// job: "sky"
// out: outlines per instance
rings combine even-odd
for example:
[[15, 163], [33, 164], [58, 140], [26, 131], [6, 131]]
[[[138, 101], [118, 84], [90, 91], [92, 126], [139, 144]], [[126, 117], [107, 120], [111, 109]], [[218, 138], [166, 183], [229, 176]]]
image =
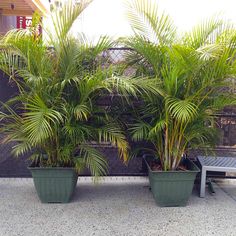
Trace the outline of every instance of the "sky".
[[[76, 24], [74, 25], [72, 30], [75, 35], [79, 32], [83, 32], [89, 39], [95, 39], [99, 37], [99, 35], [108, 35], [117, 38], [123, 36], [131, 35], [132, 31], [126, 18], [125, 0], [94, 0], [84, 12], [82, 16]], [[180, 32], [188, 30], [197, 23], [216, 14], [220, 14], [223, 18], [231, 21], [236, 24], [236, 0], [150, 0], [157, 2], [160, 10], [170, 15]]]

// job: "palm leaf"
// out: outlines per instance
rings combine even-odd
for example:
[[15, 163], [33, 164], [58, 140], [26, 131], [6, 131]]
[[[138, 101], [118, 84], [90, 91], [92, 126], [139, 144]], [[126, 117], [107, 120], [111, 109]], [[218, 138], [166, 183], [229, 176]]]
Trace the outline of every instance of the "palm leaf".
[[213, 17], [211, 18], [206, 20], [197, 25], [193, 28], [191, 32], [187, 33], [186, 34], [183, 39], [183, 41], [192, 47], [197, 49], [198, 48], [205, 45], [206, 43], [213, 44], [217, 39], [223, 33], [229, 30], [230, 29], [232, 29], [232, 25], [224, 21], [217, 17]]
[[92, 175], [96, 177], [102, 176], [107, 174], [108, 168], [106, 159], [103, 156], [99, 151], [92, 147], [84, 144], [82, 145], [80, 145], [80, 158], [81, 156], [83, 160], [81, 161], [81, 159], [75, 160], [76, 164], [76, 168], [79, 170], [81, 170], [81, 162], [83, 163], [85, 163], [86, 167], [90, 170]]
[[34, 144], [45, 142], [46, 139], [53, 137], [54, 133], [53, 126], [58, 124], [63, 121], [63, 118], [61, 114], [57, 111], [53, 109], [47, 107], [40, 97], [36, 96], [35, 97], [31, 99], [33, 100], [27, 104], [26, 108], [27, 112], [24, 113], [23, 122], [23, 128], [24, 132], [28, 133], [28, 140]]
[[174, 40], [175, 36], [175, 32], [176, 30], [171, 20], [168, 15], [164, 14], [165, 13], [160, 14], [156, 3], [154, 3], [149, 0], [135, 0], [127, 2], [127, 15], [130, 22], [132, 28], [136, 34], [145, 37], [148, 41], [153, 42], [156, 44], [168, 44]]
[[193, 103], [187, 100], [182, 100], [171, 98], [166, 99], [166, 100], [168, 108], [167, 108], [174, 118], [175, 118], [181, 122], [187, 122], [193, 120], [197, 115], [197, 106]]
[[111, 121], [107, 121], [107, 123], [103, 126], [97, 130], [98, 136], [99, 137], [98, 139], [100, 143], [103, 142], [109, 142], [114, 146], [118, 148], [118, 150], [120, 158], [124, 160], [124, 162], [127, 162], [128, 158], [128, 153], [129, 145], [123, 132], [120, 126], [117, 122], [113, 120], [111, 123]]
[[138, 121], [134, 122], [129, 129], [130, 132], [132, 136], [132, 139], [135, 141], [140, 141], [145, 140], [147, 139], [151, 128], [150, 125], [142, 121]]

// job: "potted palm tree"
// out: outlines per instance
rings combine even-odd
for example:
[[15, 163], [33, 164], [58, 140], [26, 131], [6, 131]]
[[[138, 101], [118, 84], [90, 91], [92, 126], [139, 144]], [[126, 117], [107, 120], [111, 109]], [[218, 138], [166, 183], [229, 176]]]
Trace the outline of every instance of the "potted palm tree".
[[156, 202], [161, 206], [182, 206], [186, 204], [191, 193], [196, 175], [199, 170], [195, 164], [186, 158], [189, 149], [202, 147], [206, 148], [215, 144], [217, 133], [214, 123], [214, 115], [226, 105], [231, 105], [235, 103], [235, 96], [230, 89], [232, 85], [232, 79], [235, 75], [235, 46], [236, 32], [233, 26], [218, 19], [211, 19], [197, 26], [190, 32], [178, 38], [176, 29], [169, 17], [164, 14], [159, 14], [157, 6], [149, 1], [133, 1], [128, 4], [128, 16], [135, 34], [135, 36], [127, 40], [126, 44], [133, 49], [127, 56], [127, 63], [136, 69], [136, 76], [142, 76], [146, 79], [156, 79], [155, 88], [159, 96], [143, 95], [143, 104], [134, 110], [130, 130], [133, 140], [138, 141], [144, 140], [152, 144], [147, 148], [143, 146], [142, 150], [150, 151], [154, 159], [146, 159], [151, 187]]
[[97, 99], [104, 93], [129, 93], [135, 95], [143, 87], [135, 80], [117, 78], [112, 75], [112, 71], [108, 68], [102, 68], [99, 62], [99, 55], [102, 51], [111, 46], [110, 40], [106, 37], [101, 37], [99, 41], [93, 45], [86, 41], [84, 35], [77, 39], [71, 37], [70, 30], [74, 22], [90, 2], [81, 0], [79, 4], [74, 4], [70, 1], [51, 13], [51, 30], [47, 31], [46, 43], [38, 33], [39, 17], [35, 16], [32, 27], [27, 30], [12, 30], [1, 40], [0, 67], [18, 87], [20, 93], [3, 105], [0, 115], [1, 123], [1, 130], [5, 135], [4, 142], [18, 142], [12, 147], [15, 157], [27, 153], [31, 153], [32, 164], [29, 168], [32, 174], [37, 192], [42, 202], [68, 202], [73, 194], [77, 181], [78, 173], [85, 167], [90, 169], [92, 175], [96, 177], [107, 174], [107, 162], [103, 154], [93, 147], [92, 143], [108, 142], [118, 148], [119, 156], [125, 161], [127, 160], [128, 144], [119, 122], [112, 117], [106, 109], [97, 105]]

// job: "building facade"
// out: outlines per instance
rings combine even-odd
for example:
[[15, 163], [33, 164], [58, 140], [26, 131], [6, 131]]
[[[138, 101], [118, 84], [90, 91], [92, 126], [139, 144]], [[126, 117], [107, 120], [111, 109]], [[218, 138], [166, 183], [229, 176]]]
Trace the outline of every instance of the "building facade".
[[47, 14], [49, 7], [49, 2], [46, 0], [1, 0], [0, 3], [0, 35], [4, 35], [7, 31], [13, 28], [25, 28], [31, 24], [32, 15], [37, 11], [40, 15], [44, 16]]

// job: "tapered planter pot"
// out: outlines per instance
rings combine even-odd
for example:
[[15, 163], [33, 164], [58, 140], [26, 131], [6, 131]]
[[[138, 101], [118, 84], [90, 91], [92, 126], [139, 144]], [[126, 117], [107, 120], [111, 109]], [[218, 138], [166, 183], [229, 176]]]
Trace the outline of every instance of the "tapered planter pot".
[[198, 168], [193, 162], [188, 159], [185, 160], [188, 170], [186, 171], [152, 171], [147, 161], [146, 162], [148, 167], [149, 177], [150, 184], [153, 195], [156, 202], [159, 206], [167, 207], [178, 206], [185, 206], [187, 203], [192, 191], [195, 179], [197, 174], [200, 170]]
[[30, 172], [31, 171], [37, 193], [42, 203], [68, 203], [70, 200], [74, 192], [77, 182], [78, 176], [76, 172], [73, 168], [54, 168], [56, 167], [51, 168], [29, 167]]

